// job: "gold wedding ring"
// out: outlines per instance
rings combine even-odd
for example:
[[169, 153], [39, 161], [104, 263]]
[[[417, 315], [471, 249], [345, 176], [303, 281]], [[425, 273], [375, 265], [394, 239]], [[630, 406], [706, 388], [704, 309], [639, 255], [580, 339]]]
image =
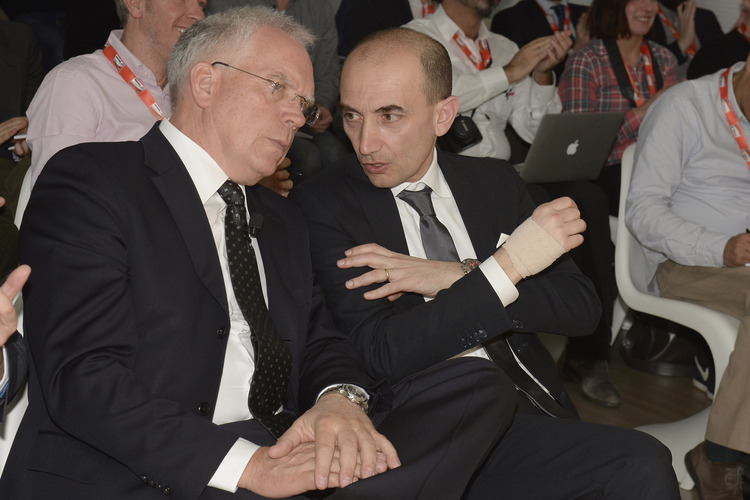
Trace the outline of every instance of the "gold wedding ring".
[[386, 278], [385, 281], [388, 282], [389, 280], [389, 272], [387, 268], [384, 268], [385, 274], [386, 274]]

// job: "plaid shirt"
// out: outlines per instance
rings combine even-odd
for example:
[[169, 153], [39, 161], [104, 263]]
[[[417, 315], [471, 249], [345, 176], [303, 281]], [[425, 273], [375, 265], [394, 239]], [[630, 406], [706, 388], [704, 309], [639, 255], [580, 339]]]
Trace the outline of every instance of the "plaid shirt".
[[[622, 155], [626, 147], [637, 140], [640, 121], [630, 103], [621, 93], [613, 67], [604, 44], [600, 39], [594, 39], [582, 47], [569, 58], [562, 76], [558, 91], [563, 105], [563, 112], [571, 113], [592, 112], [626, 112], [624, 123], [618, 133], [616, 141], [605, 164], [610, 165], [620, 163]], [[675, 83], [675, 71], [677, 62], [673, 54], [665, 48], [649, 40], [649, 48], [662, 74], [663, 86], [667, 87]], [[637, 68], [626, 66], [636, 84], [638, 93], [646, 99], [651, 98], [646, 80], [646, 73], [644, 63], [640, 58]]]

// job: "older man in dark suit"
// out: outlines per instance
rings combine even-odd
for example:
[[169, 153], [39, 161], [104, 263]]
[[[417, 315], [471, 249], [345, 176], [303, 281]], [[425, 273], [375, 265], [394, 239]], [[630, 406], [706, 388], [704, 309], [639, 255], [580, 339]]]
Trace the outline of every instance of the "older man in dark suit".
[[371, 371], [394, 380], [457, 355], [490, 358], [508, 374], [518, 388], [518, 407], [512, 424], [475, 478], [465, 498], [561, 499], [580, 498], [677, 499], [679, 495], [668, 453], [660, 443], [636, 431], [579, 422], [556, 375], [554, 363], [534, 334], [537, 330], [574, 336], [590, 329], [598, 320], [599, 304], [590, 283], [563, 253], [580, 244], [585, 226], [572, 199], [558, 199], [535, 208], [515, 170], [507, 162], [436, 153], [435, 140], [449, 129], [459, 108], [458, 98], [452, 96], [449, 54], [439, 42], [409, 29], [399, 28], [371, 35], [350, 54], [342, 70], [341, 95], [345, 127], [357, 154], [292, 191], [291, 197], [302, 206], [310, 227], [313, 266], [338, 325], [350, 334]]
[[25, 332], [32, 356], [29, 405], [0, 483], [0, 490], [10, 498], [56, 499], [244, 498], [295, 497], [309, 490], [343, 487], [332, 494], [348, 497], [458, 498], [485, 454], [502, 433], [476, 429], [473, 421], [510, 420], [512, 385], [489, 363], [451, 361], [447, 377], [438, 370], [423, 373], [391, 388], [367, 375], [353, 345], [332, 327], [319, 290], [314, 283], [304, 220], [292, 203], [255, 183], [276, 170], [298, 128], [316, 119], [312, 65], [306, 51], [312, 35], [292, 19], [270, 9], [256, 8], [220, 13], [184, 31], [170, 60], [169, 79], [175, 107], [171, 120], [163, 120], [138, 142], [78, 144], [61, 152], [50, 161], [34, 188], [21, 231], [21, 258], [36, 268], [25, 290]]

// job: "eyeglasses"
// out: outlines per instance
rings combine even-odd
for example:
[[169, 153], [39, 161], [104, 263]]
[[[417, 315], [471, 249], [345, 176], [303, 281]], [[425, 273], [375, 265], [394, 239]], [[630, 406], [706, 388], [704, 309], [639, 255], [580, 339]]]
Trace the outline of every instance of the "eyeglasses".
[[[305, 119], [305, 123], [311, 127], [319, 117], [320, 112], [316, 103], [307, 99], [296, 93], [294, 93], [289, 102], [293, 103], [299, 99], [300, 105], [300, 109]], [[217, 65], [225, 66], [255, 77], [269, 83], [272, 96], [284, 96], [288, 90], [291, 91], [287, 85], [258, 75], [236, 67], [224, 62], [217, 61], [212, 63], [212, 66]], [[282, 91], [277, 95], [276, 91]]]

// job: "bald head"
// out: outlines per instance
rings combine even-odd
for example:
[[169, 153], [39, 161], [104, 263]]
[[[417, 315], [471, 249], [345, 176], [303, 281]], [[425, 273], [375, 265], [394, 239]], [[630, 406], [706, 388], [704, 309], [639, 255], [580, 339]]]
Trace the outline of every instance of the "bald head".
[[428, 103], [432, 105], [450, 96], [452, 91], [452, 68], [449, 55], [441, 43], [426, 35], [407, 28], [393, 28], [376, 32], [363, 39], [353, 50], [346, 59], [344, 70], [349, 66], [363, 62], [367, 62], [375, 65], [386, 65], [393, 60], [394, 54], [412, 53], [419, 61], [422, 73], [422, 89]]

